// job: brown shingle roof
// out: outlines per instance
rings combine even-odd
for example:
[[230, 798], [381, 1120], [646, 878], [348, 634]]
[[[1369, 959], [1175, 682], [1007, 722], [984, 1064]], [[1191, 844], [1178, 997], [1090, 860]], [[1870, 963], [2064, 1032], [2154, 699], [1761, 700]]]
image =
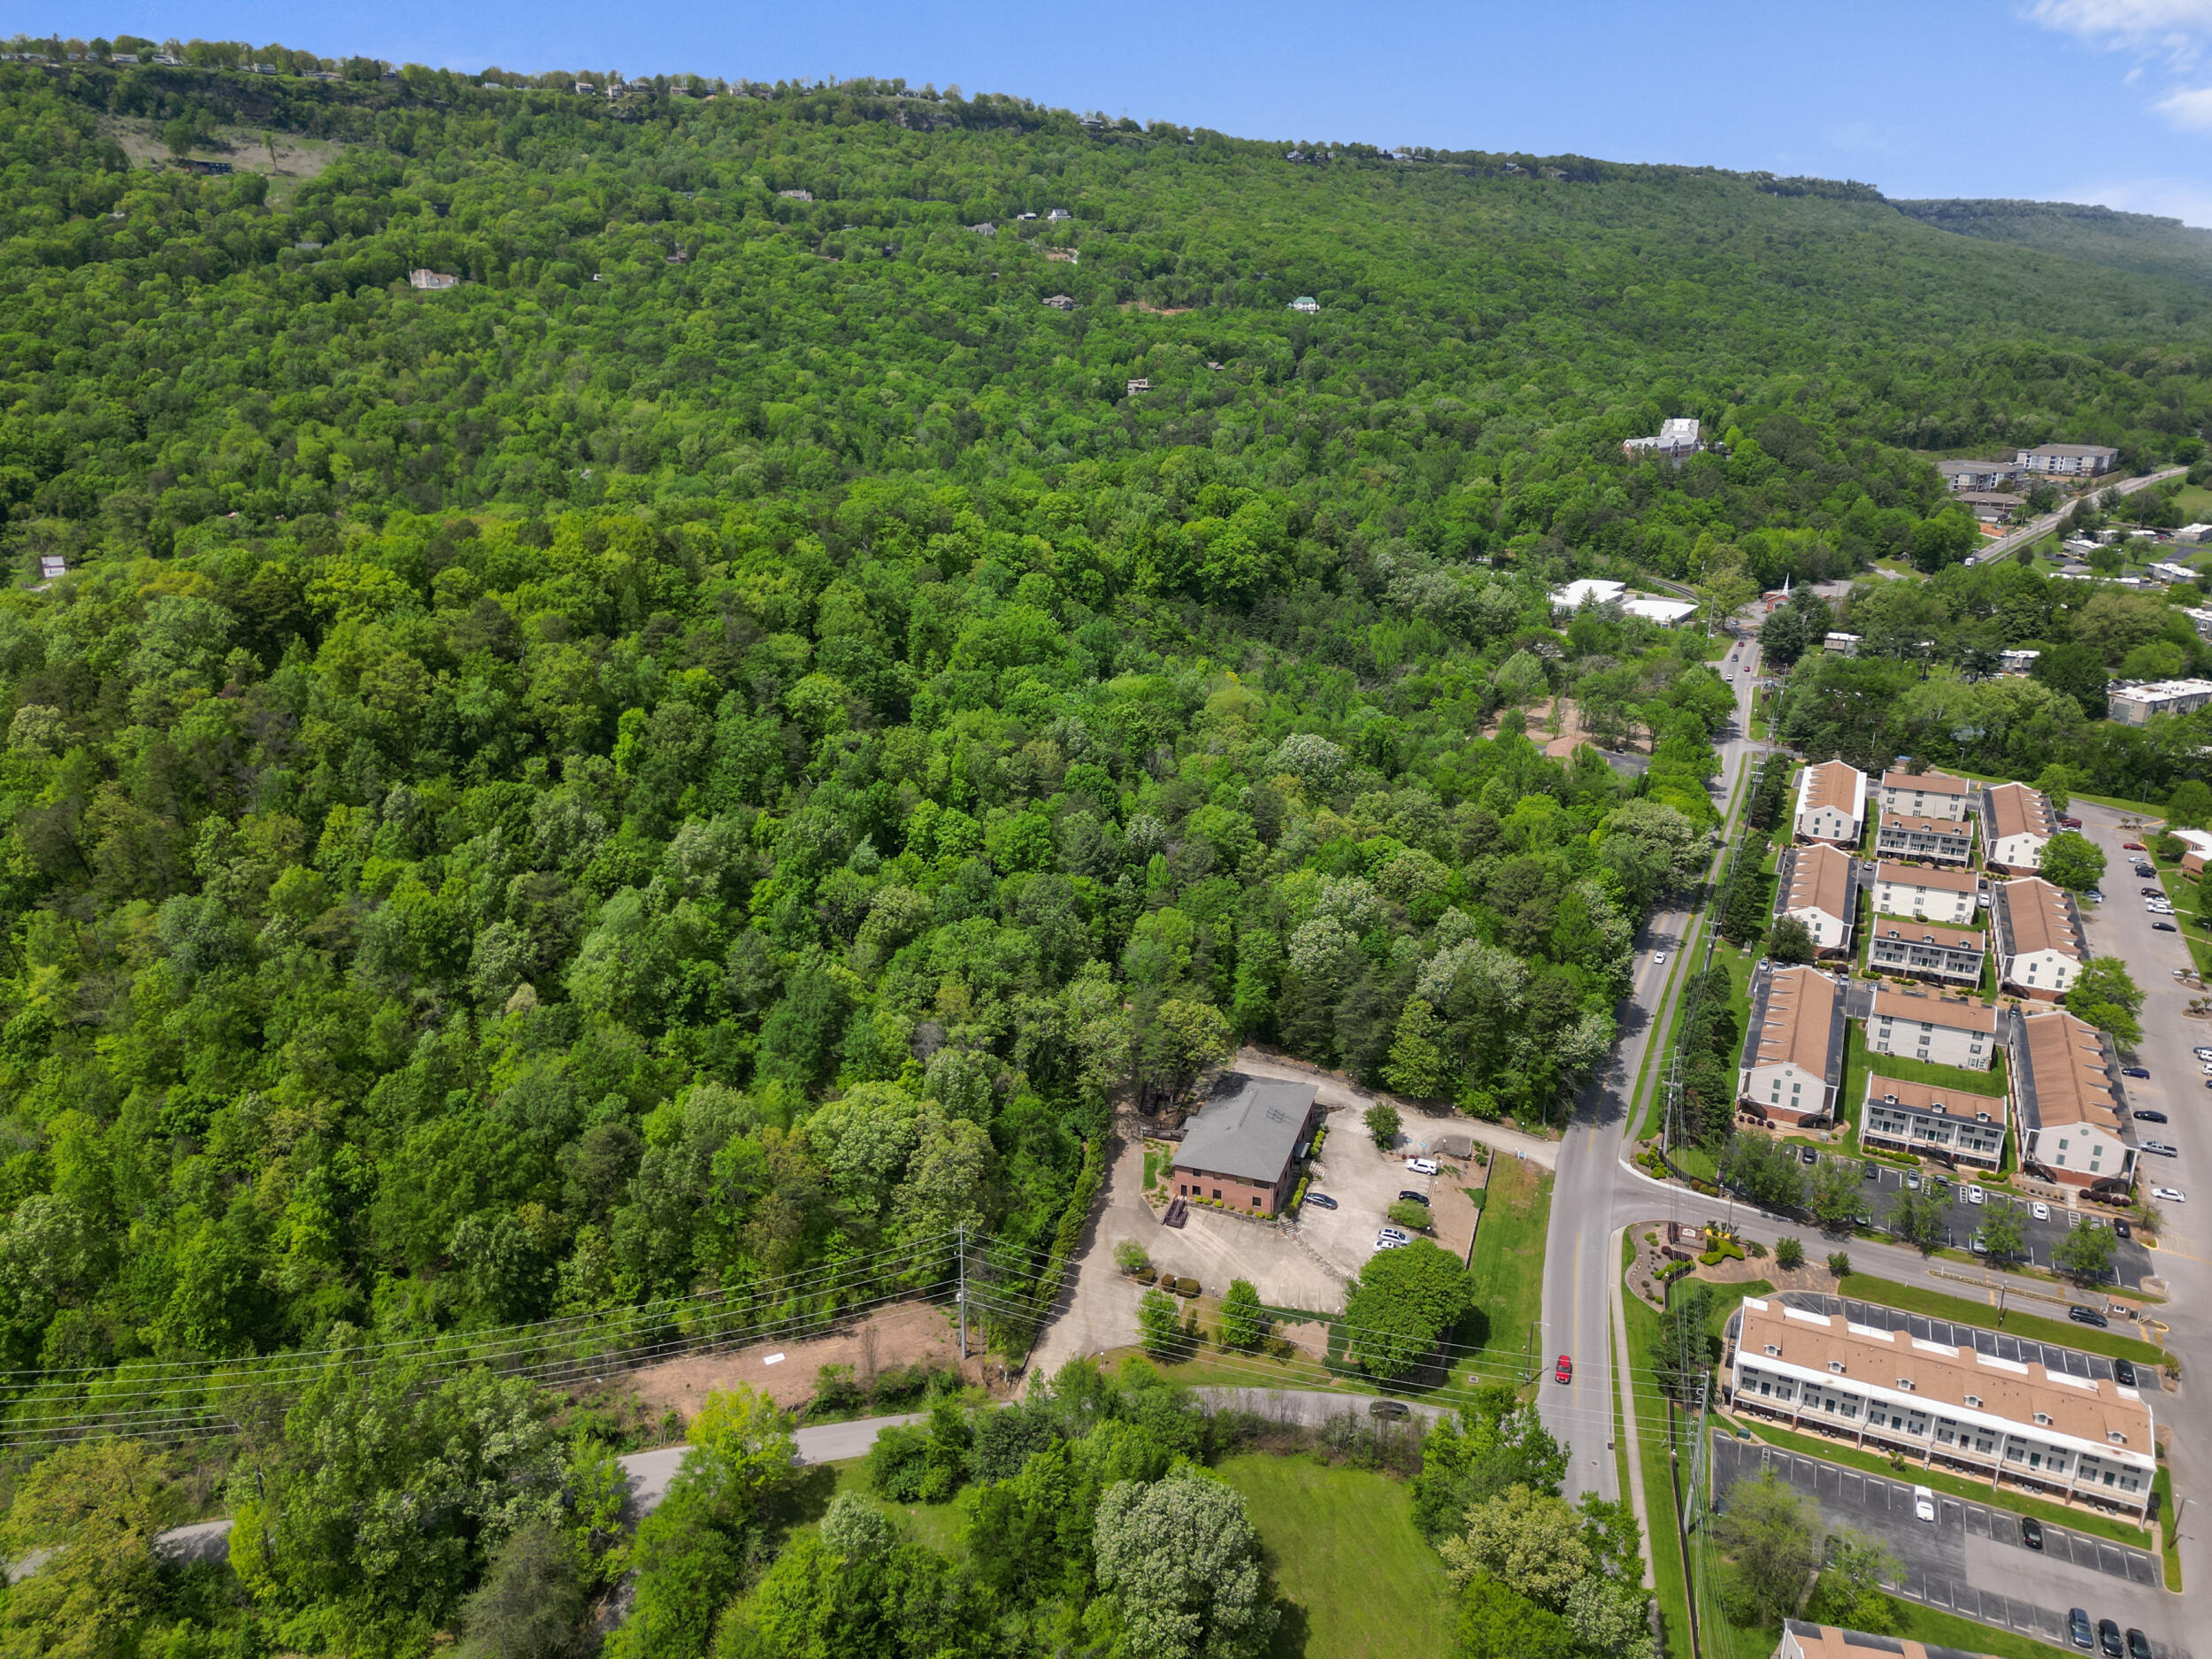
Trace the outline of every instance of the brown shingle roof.
[[2001, 938], [2007, 941], [2009, 954], [2016, 956], [2049, 949], [2079, 962], [2085, 959], [2085, 951], [2068, 910], [2062, 891], [2041, 878], [2029, 877], [1995, 884], [1992, 892]]
[[2028, 1077], [2024, 1079], [2023, 1101], [2032, 1104], [2032, 1128], [2072, 1124], [2087, 1124], [2117, 1138], [2124, 1136], [2127, 1121], [2111, 1088], [2104, 1047], [2097, 1029], [2062, 1010], [2022, 1018], [2020, 1023]]
[[1881, 827], [1965, 837], [1970, 834], [1970, 826], [1965, 820], [1909, 816], [1892, 813], [1880, 818]]
[[[2058, 1382], [2043, 1363], [1998, 1361], [1962, 1348], [1954, 1357], [1905, 1331], [1880, 1332], [1867, 1326], [1851, 1327], [1844, 1315], [1818, 1316], [1794, 1310], [1786, 1315], [1778, 1298], [1746, 1298], [1738, 1345], [1755, 1357], [1768, 1344], [1779, 1348], [1782, 1361], [1808, 1369], [1825, 1369], [1832, 1360], [1844, 1360], [1843, 1380], [1892, 1389], [1900, 1377], [1911, 1379], [1913, 1395], [1932, 1407], [1964, 1408], [1969, 1394], [1982, 1402], [1975, 1409], [2017, 1423], [2032, 1435], [2044, 1426], [2079, 1440], [2108, 1445], [2110, 1432], [2123, 1433], [2127, 1452], [2154, 1455], [2152, 1411], [2140, 1397], [2127, 1400], [2114, 1379]], [[2053, 1419], [2047, 1426], [2035, 1423], [2039, 1412]]]
[[1816, 1077], [1825, 1078], [1829, 1071], [1833, 1014], [1838, 991], [1833, 980], [1812, 969], [1801, 966], [1778, 970], [1772, 976], [1764, 1003], [1764, 1019], [1759, 1033], [1756, 1064], [1762, 1065], [1791, 1063]]
[[1812, 909], [1847, 923], [1852, 922], [1851, 887], [1854, 861], [1848, 854], [1837, 848], [1824, 844], [1797, 849], [1792, 865], [1792, 876], [1786, 909], [1791, 910]]
[[1800, 801], [1801, 810], [1822, 807], [1835, 807], [1855, 815], [1863, 806], [1861, 774], [1841, 760], [1831, 760], [1808, 768], [1804, 790]]
[[1878, 939], [1895, 939], [1904, 942], [1930, 943], [1950, 949], [1980, 951], [1985, 949], [1985, 936], [1979, 931], [1953, 928], [1906, 918], [1883, 918], [1875, 925], [1873, 936]]
[[1909, 993], [1888, 987], [1877, 987], [1871, 1015], [1933, 1024], [1943, 1027], [1993, 1034], [1997, 1026], [1996, 1010], [1977, 1002]]
[[1978, 891], [1978, 877], [1971, 871], [1915, 865], [1885, 859], [1877, 865], [1877, 882], [1969, 893]]
[[2006, 1102], [2001, 1096], [1985, 1095], [1899, 1079], [1870, 1072], [1865, 1097], [1870, 1102], [1892, 1098], [1900, 1106], [1924, 1113], [1941, 1108], [1947, 1115], [1970, 1118], [1985, 1112], [1993, 1122], [2002, 1124], [2006, 1118]]
[[1963, 795], [1974, 787], [1969, 780], [1939, 772], [1913, 773], [1892, 770], [1882, 774], [1881, 787], [1886, 790], [1893, 788], [1947, 795]]
[[2016, 782], [1991, 787], [1986, 793], [1989, 811], [1988, 832], [1992, 839], [2031, 833], [2047, 837], [2055, 832], [2056, 825], [2042, 793]]

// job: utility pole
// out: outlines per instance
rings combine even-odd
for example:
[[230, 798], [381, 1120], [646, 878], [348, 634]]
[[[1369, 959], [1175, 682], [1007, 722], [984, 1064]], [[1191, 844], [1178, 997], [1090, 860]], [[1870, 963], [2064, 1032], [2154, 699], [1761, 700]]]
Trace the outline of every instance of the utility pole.
[[964, 1362], [968, 1358], [968, 1319], [965, 1294], [964, 1224], [956, 1225], [956, 1247], [958, 1253], [958, 1289], [956, 1294], [960, 1331], [961, 1356]]

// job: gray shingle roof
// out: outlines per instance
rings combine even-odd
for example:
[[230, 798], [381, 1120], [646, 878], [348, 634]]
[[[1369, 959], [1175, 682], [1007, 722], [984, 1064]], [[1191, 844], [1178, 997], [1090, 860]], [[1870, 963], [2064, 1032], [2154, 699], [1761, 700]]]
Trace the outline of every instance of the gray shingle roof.
[[1302, 1134], [1318, 1091], [1316, 1084], [1245, 1077], [1235, 1092], [1213, 1100], [1190, 1122], [1174, 1165], [1272, 1184], [1280, 1177]]

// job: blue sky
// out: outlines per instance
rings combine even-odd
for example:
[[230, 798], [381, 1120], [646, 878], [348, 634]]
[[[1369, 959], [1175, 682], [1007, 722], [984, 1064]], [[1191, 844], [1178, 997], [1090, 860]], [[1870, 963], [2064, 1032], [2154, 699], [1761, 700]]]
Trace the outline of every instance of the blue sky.
[[1709, 4], [1321, 4], [1310, 0], [1102, 6], [1036, 0], [839, 0], [708, 4], [399, 0], [346, 10], [275, 0], [29, 6], [10, 0], [0, 29], [251, 40], [462, 69], [681, 71], [767, 80], [874, 74], [1032, 96], [1049, 104], [1213, 127], [1243, 136], [1529, 150], [1862, 178], [1893, 196], [2012, 196], [2095, 202], [2212, 225], [2212, 0], [1860, 0], [1856, 5]]

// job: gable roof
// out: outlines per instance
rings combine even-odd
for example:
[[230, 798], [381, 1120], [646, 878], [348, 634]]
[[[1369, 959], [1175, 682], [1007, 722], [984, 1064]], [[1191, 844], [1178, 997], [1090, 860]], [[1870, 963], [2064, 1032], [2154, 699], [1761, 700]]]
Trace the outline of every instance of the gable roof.
[[2039, 877], [2025, 877], [1992, 886], [1992, 916], [2001, 952], [2012, 956], [2048, 949], [2080, 962], [2088, 956], [2071, 900], [2064, 891]]
[[1877, 987], [1870, 1018], [1886, 1018], [1926, 1023], [1948, 1028], [1993, 1034], [1997, 1028], [1997, 1010], [1978, 1002], [1904, 991], [1886, 986]]
[[1916, 773], [1893, 770], [1883, 773], [1881, 786], [1884, 790], [1901, 789], [1921, 793], [1947, 795], [1965, 795], [1975, 787], [1967, 780], [1935, 772]]
[[1870, 1071], [1864, 1098], [1868, 1102], [1883, 1102], [1917, 1112], [1973, 1118], [1985, 1113], [1991, 1121], [2000, 1124], [2006, 1122], [2006, 1102], [2001, 1095], [1986, 1095], [1888, 1077]]
[[1877, 865], [1877, 883], [1911, 886], [1957, 892], [1977, 893], [1980, 878], [1972, 871], [1914, 865], [1893, 860], [1882, 860]]
[[1823, 807], [1840, 808], [1855, 818], [1863, 818], [1866, 782], [1864, 775], [1840, 760], [1832, 760], [1808, 767], [1801, 782], [1798, 806], [1800, 813]]
[[1985, 836], [1992, 841], [2025, 833], [2048, 838], [2056, 833], [2057, 826], [2046, 797], [2040, 792], [2016, 782], [1993, 787], [1983, 792]]
[[1784, 856], [1779, 909], [1782, 913], [1811, 909], [1848, 925], [1854, 918], [1856, 864], [1851, 856], [1836, 847], [1822, 844], [1788, 849]]
[[1240, 1076], [1238, 1089], [1209, 1102], [1192, 1121], [1173, 1159], [1173, 1165], [1271, 1184], [1280, 1178], [1303, 1133], [1317, 1094], [1317, 1084]]
[[1938, 945], [1948, 949], [1980, 952], [1985, 949], [1985, 940], [1982, 932], [1935, 925], [1907, 918], [1885, 918], [1877, 921], [1870, 936], [1878, 940], [1896, 940], [1901, 942]]
[[1744, 1056], [1744, 1069], [1790, 1064], [1833, 1085], [1839, 1083], [1844, 1056], [1843, 999], [1834, 980], [1813, 969], [1801, 966], [1776, 969], [1763, 964], [1754, 984], [1754, 1002]]
[[2033, 1016], [2015, 1013], [2016, 1063], [2013, 1070], [2013, 1084], [2019, 1099], [2022, 1122], [2027, 1129], [2082, 1125], [2127, 1142], [2130, 1121], [2112, 1082], [2113, 1059], [2101, 1032], [2063, 1010]]

